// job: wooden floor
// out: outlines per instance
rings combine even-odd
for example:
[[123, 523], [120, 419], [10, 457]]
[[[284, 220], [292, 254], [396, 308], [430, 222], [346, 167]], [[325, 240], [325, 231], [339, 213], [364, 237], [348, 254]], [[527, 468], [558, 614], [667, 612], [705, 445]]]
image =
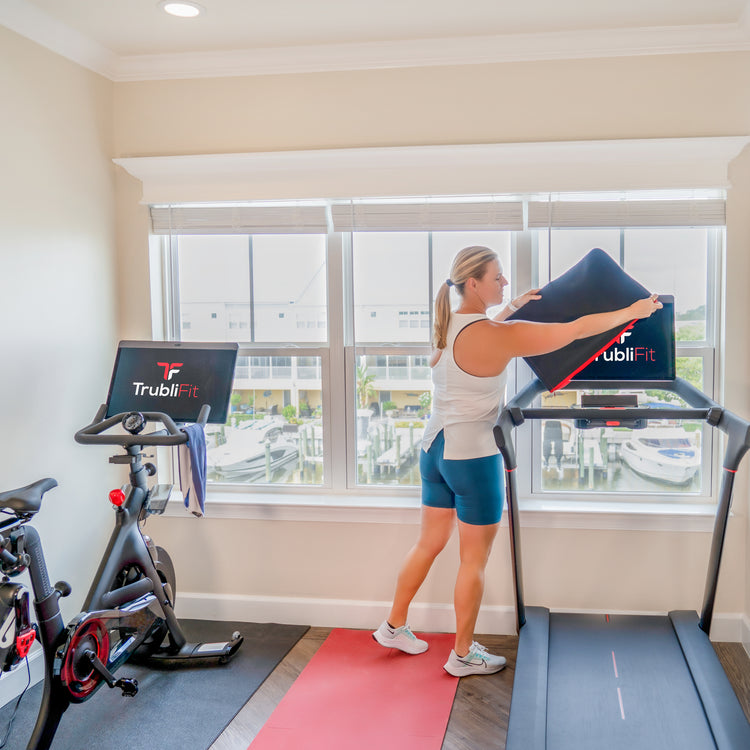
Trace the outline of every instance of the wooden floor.
[[[490, 677], [469, 677], [460, 679], [442, 750], [483, 750], [504, 748], [514, 671], [517, 642], [517, 636], [483, 636], [478, 639], [492, 652], [504, 654], [509, 662], [503, 671]], [[291, 685], [329, 634], [330, 628], [311, 628], [252, 697], [212, 746], [210, 750], [245, 750]], [[741, 644], [733, 643], [714, 644], [718, 655], [750, 721], [750, 659]]]

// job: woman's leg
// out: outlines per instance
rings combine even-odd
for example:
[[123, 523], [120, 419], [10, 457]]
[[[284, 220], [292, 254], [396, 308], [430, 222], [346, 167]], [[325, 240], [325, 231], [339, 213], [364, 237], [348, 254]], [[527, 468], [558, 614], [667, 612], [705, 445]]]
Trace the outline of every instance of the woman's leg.
[[456, 637], [454, 650], [458, 656], [464, 656], [469, 652], [474, 636], [474, 630], [484, 589], [485, 570], [493, 542], [499, 527], [499, 523], [488, 525], [472, 525], [458, 520], [460, 548], [460, 564], [454, 594], [454, 603], [456, 618]]
[[435, 559], [447, 543], [455, 526], [455, 510], [451, 508], [441, 508], [422, 505], [421, 513], [421, 526], [419, 538], [407, 555], [398, 576], [392, 608], [388, 617], [388, 623], [395, 628], [406, 625], [409, 605], [426, 577]]

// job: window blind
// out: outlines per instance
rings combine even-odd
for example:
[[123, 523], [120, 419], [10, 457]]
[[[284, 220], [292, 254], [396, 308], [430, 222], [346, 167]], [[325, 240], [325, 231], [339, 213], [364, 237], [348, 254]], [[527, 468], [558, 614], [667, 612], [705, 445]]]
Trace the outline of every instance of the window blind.
[[151, 232], [158, 235], [181, 234], [246, 234], [327, 233], [328, 227], [326, 209], [325, 205], [291, 205], [255, 206], [150, 206]]
[[[157, 235], [180, 234], [246, 234], [327, 233], [329, 229], [328, 210], [334, 232], [360, 231], [479, 231], [522, 230], [524, 226], [524, 203], [520, 200], [503, 201], [407, 202], [388, 202], [335, 201], [330, 204], [267, 205], [212, 205], [151, 205], [150, 212], [152, 233]], [[557, 200], [528, 202], [527, 227], [532, 228], [714, 226], [722, 226], [726, 224], [725, 199], [711, 198], [699, 200], [617, 200], [591, 201]]]
[[332, 204], [331, 211], [334, 231], [340, 232], [355, 231], [428, 231], [523, 230], [523, 203], [519, 201], [415, 202], [411, 203], [393, 202], [366, 202], [349, 201]]
[[609, 201], [530, 201], [528, 205], [528, 228], [619, 227], [722, 226], [726, 224], [724, 199], [705, 199], [701, 200], [631, 200]]

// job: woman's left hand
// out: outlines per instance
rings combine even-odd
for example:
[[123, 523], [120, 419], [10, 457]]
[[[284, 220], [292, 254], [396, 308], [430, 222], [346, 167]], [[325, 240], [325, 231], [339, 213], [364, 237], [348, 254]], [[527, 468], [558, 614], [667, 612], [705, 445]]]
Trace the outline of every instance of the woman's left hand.
[[539, 293], [540, 289], [533, 289], [528, 291], [516, 298], [511, 300], [510, 305], [512, 308], [519, 309], [532, 300], [536, 300], [541, 299], [541, 295]]

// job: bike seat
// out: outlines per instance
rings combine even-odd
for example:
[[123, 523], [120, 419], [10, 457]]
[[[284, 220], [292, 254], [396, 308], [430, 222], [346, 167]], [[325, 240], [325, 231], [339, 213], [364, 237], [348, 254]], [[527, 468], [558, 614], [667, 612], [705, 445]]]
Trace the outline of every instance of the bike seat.
[[59, 485], [56, 480], [51, 478], [45, 478], [21, 488], [0, 493], [0, 508], [7, 508], [17, 513], [35, 513], [40, 509], [42, 497], [45, 492]]

